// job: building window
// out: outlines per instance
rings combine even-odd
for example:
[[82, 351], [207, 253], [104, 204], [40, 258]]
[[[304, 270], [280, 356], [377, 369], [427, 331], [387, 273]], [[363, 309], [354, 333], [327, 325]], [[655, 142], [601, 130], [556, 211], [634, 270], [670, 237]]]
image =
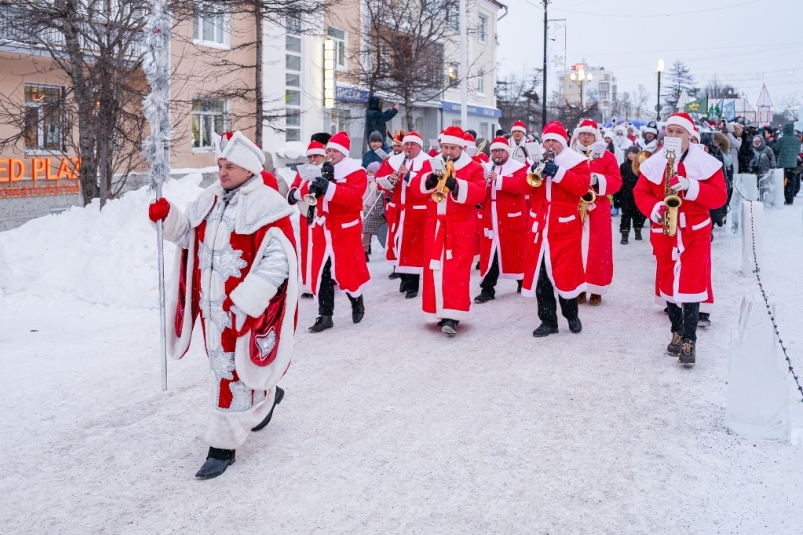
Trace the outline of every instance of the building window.
[[301, 33], [301, 23], [300, 19], [293, 17], [287, 17], [286, 22], [286, 27], [287, 33], [297, 35]]
[[63, 87], [32, 85], [26, 84], [24, 89], [25, 103], [25, 121], [23, 134], [26, 151], [65, 151], [61, 130], [62, 102]]
[[227, 131], [226, 105], [226, 101], [222, 100], [215, 100], [193, 99], [192, 110], [192, 148], [195, 150], [212, 150], [214, 147], [212, 135], [215, 134], [219, 135]]
[[489, 133], [489, 123], [481, 122], [479, 125], [479, 137], [482, 138], [488, 139], [490, 138]]
[[484, 15], [480, 15], [478, 18], [477, 30], [478, 36], [478, 41], [481, 43], [486, 43], [487, 39], [488, 27], [488, 17]]
[[424, 118], [422, 117], [415, 117], [414, 120], [414, 130], [423, 136], [424, 134]]
[[286, 92], [286, 104], [289, 106], [301, 106], [301, 93], [299, 90], [295, 90], [287, 89]]
[[287, 127], [285, 133], [286, 141], [301, 141], [301, 137], [300, 128], [301, 124], [300, 117], [300, 109], [286, 108], [285, 123]]
[[350, 120], [350, 110], [332, 110], [331, 114], [330, 129], [330, 133], [333, 135], [340, 131], [344, 131], [348, 132]]
[[607, 82], [600, 82], [598, 86], [599, 95], [599, 99], [604, 100], [608, 100], [609, 96], [610, 84]]
[[286, 70], [299, 71], [301, 70], [301, 60], [300, 56], [295, 55], [291, 54], [286, 54]]
[[300, 87], [300, 76], [301, 75], [297, 74], [286, 73], [286, 85], [292, 87]]
[[296, 36], [286, 35], [286, 50], [289, 52], [294, 52], [300, 54], [301, 52], [301, 38]]
[[456, 126], [460, 127], [461, 125], [461, 120], [459, 119], [456, 119], [452, 120], [452, 126]]
[[344, 31], [333, 27], [328, 27], [328, 36], [335, 42], [335, 63], [338, 70], [346, 70], [346, 37]]
[[454, 6], [449, 9], [448, 14], [448, 21], [451, 27], [454, 32], [459, 33], [460, 29], [460, 15], [459, 10], [457, 6]]
[[210, 8], [215, 4], [203, 3], [201, 6], [202, 13], [199, 13], [194, 19], [194, 39], [196, 43], [208, 46], [223, 47], [228, 46], [228, 15], [223, 10]]
[[485, 74], [483, 69], [479, 69], [477, 72], [477, 79], [476, 83], [477, 91], [479, 95], [485, 95]]

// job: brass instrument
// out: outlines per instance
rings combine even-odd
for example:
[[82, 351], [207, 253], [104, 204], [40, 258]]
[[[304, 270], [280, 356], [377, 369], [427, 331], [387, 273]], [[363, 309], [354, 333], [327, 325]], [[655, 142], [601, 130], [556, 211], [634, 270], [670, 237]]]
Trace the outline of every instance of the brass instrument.
[[631, 164], [631, 168], [634, 174], [637, 176], [640, 174], [640, 165], [648, 158], [653, 154], [648, 151], [642, 150], [635, 155], [634, 159]]
[[543, 184], [544, 178], [542, 174], [546, 164], [554, 161], [555, 156], [554, 152], [550, 150], [547, 153], [544, 160], [537, 166], [535, 170], [531, 170], [527, 175], [526, 179], [529, 186], [535, 188], [539, 187]]
[[445, 166], [446, 168], [444, 173], [440, 177], [435, 190], [431, 195], [432, 200], [438, 203], [446, 201], [449, 191], [450, 191], [446, 184], [447, 179], [454, 176], [454, 163], [450, 160], [447, 161]]
[[477, 146], [477, 150], [475, 154], [479, 154], [483, 152], [488, 143], [488, 139], [484, 138], [483, 139]]
[[676, 236], [679, 210], [683, 200], [671, 189], [670, 183], [676, 174], [674, 164], [676, 158], [675, 151], [671, 151], [666, 151], [667, 163], [665, 170], [665, 194], [664, 203], [667, 209], [664, 214], [663, 229], [663, 234], [672, 237]]
[[[309, 192], [302, 197], [303, 202], [307, 204], [308, 208], [307, 219], [309, 225], [313, 224], [318, 197]], [[329, 181], [334, 181], [334, 168], [327, 156], [321, 166], [321, 176]]]
[[580, 221], [584, 223], [588, 210], [589, 204], [594, 203], [597, 196], [592, 187], [581, 197], [581, 201], [579, 205]]

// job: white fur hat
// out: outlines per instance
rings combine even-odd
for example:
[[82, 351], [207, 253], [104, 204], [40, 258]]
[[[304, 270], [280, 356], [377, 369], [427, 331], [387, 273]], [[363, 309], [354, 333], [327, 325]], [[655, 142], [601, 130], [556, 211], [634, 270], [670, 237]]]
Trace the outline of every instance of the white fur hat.
[[222, 158], [249, 171], [256, 176], [261, 174], [265, 160], [264, 154], [260, 148], [246, 137], [240, 130], [233, 132], [225, 132], [214, 140], [215, 150], [215, 162]]

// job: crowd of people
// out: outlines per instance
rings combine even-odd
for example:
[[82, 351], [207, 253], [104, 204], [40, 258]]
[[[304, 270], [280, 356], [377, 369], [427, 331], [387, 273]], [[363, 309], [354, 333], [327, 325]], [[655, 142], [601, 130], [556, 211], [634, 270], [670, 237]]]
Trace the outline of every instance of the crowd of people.
[[[225, 132], [215, 144], [220, 181], [207, 188], [184, 212], [162, 198], [151, 204], [148, 216], [179, 249], [167, 312], [172, 315], [167, 333], [169, 354], [180, 359], [187, 351], [196, 319], [200, 316], [210, 367], [211, 415], [205, 438], [211, 448], [196, 477], [206, 479], [223, 474], [250, 433], [264, 429], [285, 393], [277, 385], [291, 361], [299, 297], [314, 297], [319, 313], [309, 333], [321, 333], [334, 327], [335, 290], [343, 291], [350, 301], [352, 322], [360, 323], [366, 313], [364, 294], [371, 278], [368, 266], [372, 235], [381, 233], [385, 256], [406, 299], [419, 299], [423, 315], [451, 338], [458, 334], [460, 322], [471, 321], [473, 305], [492, 306], [499, 280], [513, 280], [520, 295], [536, 299], [539, 322], [532, 334], [537, 338], [558, 334], [558, 306], [572, 334], [582, 332], [579, 304], [601, 305], [614, 277], [612, 213], [619, 207], [621, 244], [628, 244], [631, 229], [637, 241], [647, 231], [656, 261], [654, 298], [668, 314], [670, 335], [665, 352], [687, 367], [696, 364], [697, 327], [710, 325], [709, 314], [714, 301], [711, 274], [712, 226], [723, 222], [734, 173], [746, 168], [760, 173], [777, 166], [796, 168], [800, 142], [793, 132], [752, 131], [735, 122], [704, 128], [685, 113], [675, 113], [665, 123], [650, 122], [640, 129], [617, 121], [607, 131], [588, 118], [569, 131], [558, 121], [548, 123], [538, 137], [528, 134], [521, 120], [489, 141], [453, 125], [444, 129], [428, 152], [418, 131], [398, 132], [386, 146], [386, 114], [376, 102], [374, 123], [383, 129], [368, 132], [369, 149], [361, 162], [351, 158], [351, 140], [346, 132], [313, 135], [306, 152], [307, 164], [300, 166], [286, 196], [279, 195], [276, 177], [263, 170], [264, 154], [240, 132]], [[471, 292], [471, 269], [480, 270], [479, 292]], [[788, 183], [793, 197], [799, 183], [797, 170]], [[290, 221], [300, 211], [298, 242]], [[742, 155], [752, 145], [752, 157]]]

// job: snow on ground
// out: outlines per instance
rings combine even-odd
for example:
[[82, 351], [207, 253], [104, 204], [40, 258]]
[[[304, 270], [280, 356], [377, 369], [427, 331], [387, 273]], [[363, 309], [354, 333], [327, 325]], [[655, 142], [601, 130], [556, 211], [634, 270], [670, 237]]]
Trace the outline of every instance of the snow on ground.
[[[459, 336], [451, 340], [422, 321], [419, 301], [402, 298], [375, 241], [371, 269], [375, 282], [366, 295], [367, 314], [360, 325], [351, 324], [347, 299], [338, 295], [334, 329], [314, 336], [306, 331], [317, 313], [311, 300], [302, 300], [295, 360], [281, 385], [288, 392], [267, 429], [251, 437], [237, 453], [237, 462], [219, 479], [197, 482], [193, 476], [207, 452], [203, 437], [207, 407], [207, 365], [198, 338], [183, 361], [169, 363], [169, 391], [159, 391], [158, 312], [148, 307], [156, 278], [139, 272], [153, 265], [143, 197], [113, 235], [130, 228], [130, 254], [117, 259], [118, 273], [105, 273], [115, 262], [96, 251], [106, 235], [95, 231], [84, 242], [69, 234], [42, 238], [47, 248], [60, 248], [41, 257], [51, 265], [34, 273], [14, 271], [35, 253], [17, 245], [17, 233], [58, 228], [40, 220], [0, 235], [0, 280], [13, 282], [0, 300], [0, 372], [3, 474], [0, 480], [0, 525], [6, 533], [669, 533], [799, 533], [803, 512], [802, 449], [784, 443], [750, 440], [731, 433], [723, 425], [730, 330], [735, 327], [741, 294], [755, 283], [740, 275], [740, 240], [717, 229], [713, 249], [717, 305], [712, 328], [700, 334], [697, 367], [686, 370], [662, 353], [669, 338], [668, 320], [652, 302], [653, 264], [648, 241], [615, 246], [617, 278], [601, 307], [580, 306], [584, 332], [573, 336], [561, 318], [561, 333], [536, 341], [530, 333], [537, 324], [535, 301], [517, 296], [514, 282], [501, 280], [497, 300], [477, 307], [475, 320], [461, 324]], [[803, 247], [800, 205], [769, 211], [763, 280], [776, 299], [782, 334], [803, 371], [803, 335], [797, 327], [803, 290], [797, 280]], [[84, 268], [102, 290], [65, 293], [63, 285], [75, 283], [74, 267]], [[85, 230], [92, 230], [93, 219], [71, 212], [55, 218], [86, 217]]]

